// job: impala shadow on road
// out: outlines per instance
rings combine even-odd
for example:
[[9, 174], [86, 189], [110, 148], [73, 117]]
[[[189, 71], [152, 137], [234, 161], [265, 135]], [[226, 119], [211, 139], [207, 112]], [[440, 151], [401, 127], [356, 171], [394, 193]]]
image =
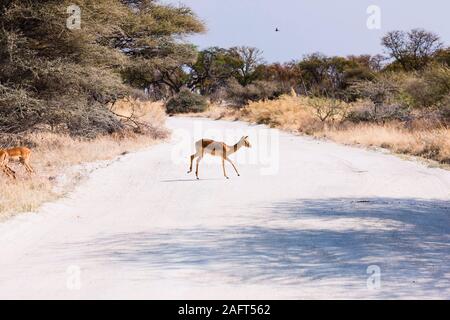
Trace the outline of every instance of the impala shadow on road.
[[[301, 200], [271, 204], [269, 216], [252, 226], [232, 226], [216, 229], [208, 228], [174, 229], [161, 232], [122, 233], [96, 239], [89, 243], [75, 243], [70, 245], [88, 248], [84, 252], [98, 263], [115, 263], [138, 268], [154, 273], [160, 270], [174, 270], [193, 269], [222, 273], [230, 283], [276, 283], [282, 285], [300, 285], [305, 282], [325, 281], [341, 283], [349, 289], [366, 287], [368, 265], [378, 265], [381, 269], [384, 288], [388, 288], [383, 293], [383, 298], [394, 298], [409, 294], [426, 297], [431, 293], [450, 298], [450, 201], [432, 201], [371, 198], [363, 199]], [[350, 218], [363, 224], [374, 219], [381, 225], [397, 226], [389, 228], [350, 226], [341, 230], [330, 227], [341, 218]], [[300, 227], [303, 219], [316, 219], [328, 222], [322, 227]], [[287, 222], [281, 227], [271, 227], [271, 222], [275, 218]]]

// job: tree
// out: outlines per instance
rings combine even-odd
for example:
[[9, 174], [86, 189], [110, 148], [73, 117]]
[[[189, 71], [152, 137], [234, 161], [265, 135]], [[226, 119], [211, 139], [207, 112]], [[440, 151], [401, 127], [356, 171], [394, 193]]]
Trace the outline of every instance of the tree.
[[328, 57], [320, 53], [316, 53], [307, 56], [298, 63], [300, 71], [301, 82], [305, 93], [314, 96], [322, 96], [327, 95], [344, 99], [348, 99], [346, 91], [349, 86], [356, 81], [365, 80], [373, 78], [374, 71], [372, 70], [370, 64], [373, 58], [366, 56], [357, 57], [353, 56], [347, 58], [335, 56], [336, 57]]
[[[120, 97], [139, 94], [129, 84], [139, 83], [138, 76], [130, 82], [123, 70], [134, 69], [138, 66], [157, 66], [160, 61], [180, 68], [180, 57], [186, 45], [179, 43], [178, 37], [203, 30], [203, 26], [189, 9], [161, 5], [152, 0], [132, 1], [108, 0], [54, 0], [32, 1], [11, 0], [0, 2], [0, 132], [20, 133], [24, 131], [43, 127], [85, 136], [109, 133], [123, 129], [121, 122], [106, 106]], [[67, 9], [73, 3], [81, 8], [81, 29], [70, 29], [65, 25], [68, 18]]]
[[228, 80], [232, 77], [238, 76], [239, 68], [241, 66], [241, 62], [240, 58], [228, 50], [223, 48], [216, 47], [212, 47], [199, 52], [196, 63], [192, 66], [191, 71], [189, 86], [193, 88], [198, 88], [201, 94], [206, 95], [212, 94], [221, 88], [226, 86]]
[[237, 81], [243, 86], [246, 86], [250, 84], [258, 78], [257, 71], [257, 67], [264, 62], [262, 55], [262, 51], [258, 49], [253, 47], [248, 47], [242, 46], [240, 47], [235, 47], [230, 49], [230, 52], [236, 56], [239, 60], [238, 72], [236, 76]]
[[155, 1], [137, 1], [126, 1], [133, 5], [134, 11], [133, 18], [125, 27], [125, 34], [115, 39], [114, 46], [124, 52], [131, 58], [131, 63], [124, 68], [122, 74], [128, 83], [142, 89], [150, 86], [154, 89], [172, 95], [178, 93], [187, 83], [189, 76], [186, 71], [197, 60], [197, 50], [193, 45], [174, 40], [186, 36], [204, 31], [204, 26], [197, 18], [190, 8], [183, 6], [177, 7], [160, 5]]
[[385, 48], [387, 53], [390, 58], [394, 59], [394, 69], [397, 64], [405, 71], [418, 70], [422, 69], [431, 61], [433, 56], [442, 48], [442, 43], [438, 35], [435, 34], [422, 29], [414, 29], [408, 32], [400, 31], [392, 31], [386, 34], [382, 39], [382, 44]]
[[257, 72], [258, 76], [258, 80], [273, 82], [277, 83], [282, 90], [287, 93], [293, 89], [297, 92], [302, 92], [301, 87], [301, 70], [295, 62], [290, 62], [283, 64], [278, 63], [268, 64], [269, 65], [264, 64], [260, 65]]

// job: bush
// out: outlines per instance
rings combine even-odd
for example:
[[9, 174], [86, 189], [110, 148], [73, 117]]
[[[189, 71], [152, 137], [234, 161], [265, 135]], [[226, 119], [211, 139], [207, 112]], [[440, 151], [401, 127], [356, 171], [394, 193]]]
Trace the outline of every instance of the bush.
[[377, 123], [396, 120], [401, 121], [405, 121], [410, 120], [410, 115], [409, 110], [405, 108], [398, 104], [384, 104], [378, 105], [370, 101], [359, 101], [353, 109], [346, 115], [345, 119], [352, 122], [356, 123], [363, 122], [377, 122]]
[[434, 66], [426, 69], [422, 72], [412, 74], [405, 82], [402, 89], [406, 104], [413, 108], [420, 109], [437, 107], [438, 108], [442, 107], [446, 98], [450, 93], [450, 68], [442, 66]]
[[376, 78], [376, 79], [369, 81], [370, 80], [360, 81], [355, 83], [350, 87], [349, 91], [353, 93], [357, 98], [361, 98], [369, 100], [375, 105], [378, 106], [388, 103], [392, 102], [398, 94], [399, 90], [399, 79], [397, 79], [391, 75], [384, 75]]
[[278, 83], [270, 81], [256, 81], [253, 83], [246, 86], [241, 86], [237, 81], [233, 80], [228, 82], [227, 89], [227, 99], [233, 104], [237, 106], [244, 106], [250, 102], [254, 102], [267, 99], [274, 99], [281, 96], [283, 94], [289, 93], [289, 90], [284, 88]]
[[313, 97], [308, 100], [308, 106], [313, 109], [313, 114], [322, 122], [329, 120], [333, 121], [340, 117], [340, 119], [344, 118], [349, 108], [349, 104], [337, 99], [327, 98]]
[[450, 124], [450, 93], [445, 99], [443, 105], [441, 109], [440, 108], [441, 117], [445, 123]]
[[196, 93], [194, 93], [186, 89], [184, 89], [174, 96], [167, 101], [166, 106], [166, 111], [168, 114], [185, 113], [191, 113], [189, 112], [197, 113], [206, 111], [208, 104], [206, 98]]

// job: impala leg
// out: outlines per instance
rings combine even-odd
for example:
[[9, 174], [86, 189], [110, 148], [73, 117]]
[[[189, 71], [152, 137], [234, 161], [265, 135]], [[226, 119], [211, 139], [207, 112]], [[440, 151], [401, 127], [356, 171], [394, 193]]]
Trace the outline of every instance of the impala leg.
[[33, 174], [34, 172], [34, 171], [30, 164], [26, 162], [23, 164], [26, 170], [29, 174]]
[[10, 173], [11, 177], [14, 179], [16, 179], [16, 172], [11, 169], [10, 167], [6, 166], [6, 167]]
[[31, 172], [31, 174], [35, 172], [33, 168], [29, 163], [29, 161], [25, 161], [24, 166], [25, 164], [25, 167], [30, 174]]
[[20, 162], [24, 167], [29, 174], [35, 173], [34, 172], [34, 171], [30, 164], [29, 165], [29, 160], [24, 158], [22, 158], [21, 157]]
[[226, 159], [222, 158], [222, 164], [224, 176], [228, 179], [230, 178], [226, 175], [225, 164], [225, 160]]
[[15, 179], [16, 179], [15, 171], [14, 171], [6, 165], [4, 165], [3, 168], [4, 173], [9, 177]]
[[199, 179], [198, 174], [199, 164], [202, 158], [200, 155], [197, 159], [196, 164], [196, 170], [195, 175], [196, 173], [196, 178]]
[[194, 159], [198, 156], [199, 156], [198, 153], [196, 153], [190, 156], [190, 167], [188, 172], [187, 172], [188, 174], [192, 172], [192, 168]]
[[240, 176], [240, 175], [237, 169], [232, 161], [228, 158], [225, 159], [232, 165], [238, 176]]
[[29, 171], [31, 174], [35, 173], [34, 169], [33, 168], [30, 164], [27, 164], [27, 167]]

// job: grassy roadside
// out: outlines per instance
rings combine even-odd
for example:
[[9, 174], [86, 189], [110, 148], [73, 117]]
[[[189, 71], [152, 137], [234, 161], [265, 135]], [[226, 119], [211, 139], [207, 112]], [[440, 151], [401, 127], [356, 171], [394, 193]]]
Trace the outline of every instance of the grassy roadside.
[[[132, 113], [138, 118], [151, 126], [152, 130], [143, 134], [137, 134], [131, 131], [120, 135], [114, 135], [102, 136], [91, 140], [75, 138], [68, 135], [51, 132], [40, 132], [30, 133], [20, 137], [33, 151], [31, 162], [36, 172], [33, 176], [29, 176], [19, 164], [11, 164], [12, 169], [17, 172], [17, 181], [12, 181], [0, 171], [0, 221], [21, 212], [33, 211], [46, 202], [51, 201], [61, 196], [71, 188], [80, 178], [79, 174], [68, 174], [64, 177], [69, 180], [64, 183], [65, 189], [56, 188], [58, 184], [57, 177], [66, 174], [68, 168], [75, 165], [104, 160], [109, 160], [127, 152], [132, 152], [149, 146], [167, 137], [168, 133], [164, 127], [165, 113], [160, 103], [145, 103], [133, 101], [122, 101], [115, 106], [115, 113], [128, 117]], [[18, 137], [3, 137], [3, 140], [13, 140]]]
[[[357, 123], [346, 121], [339, 115], [327, 121], [321, 121], [317, 116], [317, 110], [310, 106], [307, 98], [286, 95], [276, 100], [254, 102], [240, 109], [211, 105], [206, 112], [196, 114], [192, 113], [186, 115], [206, 117], [218, 120], [241, 120], [253, 123], [264, 124], [299, 134], [304, 134], [319, 138], [329, 139], [335, 142], [347, 145], [385, 148], [396, 154], [418, 157], [435, 162], [443, 168], [450, 169], [450, 129], [446, 127], [431, 127], [426, 123], [417, 122], [408, 124], [393, 121], [382, 123], [361, 122]], [[360, 106], [356, 105], [348, 105], [347, 113]]]

